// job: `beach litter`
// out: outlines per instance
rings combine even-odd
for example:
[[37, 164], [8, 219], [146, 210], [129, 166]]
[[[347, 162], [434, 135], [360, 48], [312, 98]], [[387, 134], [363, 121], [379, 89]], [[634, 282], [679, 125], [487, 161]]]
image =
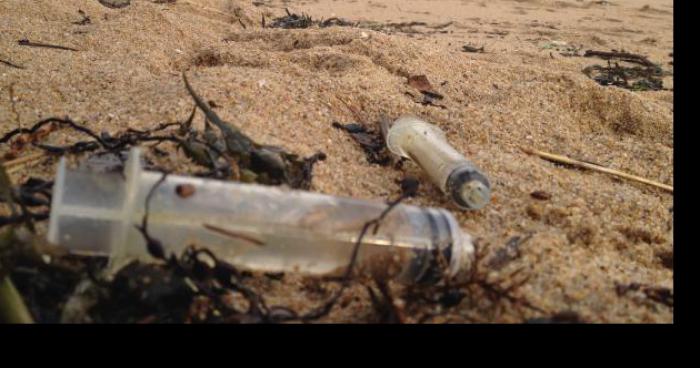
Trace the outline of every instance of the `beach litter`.
[[[0, 52], [0, 71], [10, 78], [4, 131], [18, 128], [0, 141], [6, 169], [0, 198], [0, 280], [13, 285], [14, 293], [0, 292], [0, 307], [9, 306], [15, 317], [0, 312], [0, 321], [182, 323], [324, 322], [451, 322], [525, 321], [537, 323], [625, 320], [667, 320], [672, 317], [672, 285], [667, 282], [673, 270], [672, 235], [669, 247], [660, 218], [670, 198], [652, 190], [624, 190], [616, 180], [591, 189], [585, 182], [573, 192], [562, 190], [577, 180], [560, 169], [567, 166], [538, 166], [537, 160], [514, 164], [506, 147], [526, 134], [528, 139], [583, 142], [576, 150], [592, 153], [617, 149], [628, 154], [604, 159], [615, 165], [668, 180], [669, 144], [655, 142], [646, 125], [658, 123], [665, 138], [669, 119], [664, 109], [674, 94], [622, 94], [651, 108], [639, 119], [642, 141], [632, 134], [621, 137], [597, 127], [617, 118], [615, 102], [595, 106], [591, 121], [578, 113], [602, 97], [622, 95], [584, 81], [548, 77], [566, 71], [580, 72], [582, 59], [558, 63], [556, 72], [545, 58], [521, 57], [520, 39], [527, 37], [514, 20], [481, 36], [513, 34], [505, 40], [498, 57], [480, 60], [476, 69], [468, 56], [454, 58], [456, 51], [422, 35], [449, 31], [452, 21], [437, 12], [421, 15], [417, 23], [390, 8], [368, 17], [379, 21], [315, 20], [324, 12], [315, 7], [298, 15], [267, 2], [213, 2], [179, 0], [175, 6], [153, 6], [153, 3], [173, 2], [101, 0], [102, 3], [134, 5], [131, 8], [109, 10], [93, 1], [63, 6], [59, 1], [28, 7], [11, 1], [4, 8], [27, 16], [8, 18], [11, 28], [23, 29], [26, 33], [8, 40], [13, 54]], [[368, 161], [387, 166], [410, 162], [387, 148], [378, 111], [396, 115], [419, 112], [426, 121], [469, 121], [469, 117], [484, 123], [452, 135], [450, 141], [463, 153], [465, 145], [476, 144], [492, 158], [493, 183], [508, 187], [493, 202], [494, 207], [475, 213], [453, 213], [474, 237], [474, 259], [464, 283], [447, 279], [425, 285], [395, 283], [400, 277], [358, 276], [368, 269], [363, 253], [374, 248], [366, 243], [389, 231], [406, 203], [433, 206], [443, 201], [431, 185], [421, 198], [402, 200], [416, 194], [418, 183], [431, 175], [412, 163], [406, 172], [389, 172], [386, 167], [363, 167], [361, 153], [347, 145], [357, 142], [367, 153]], [[162, 233], [164, 198], [187, 211], [207, 193], [209, 185], [255, 186], [287, 195], [298, 192], [288, 188], [373, 197], [383, 209], [353, 224], [352, 242], [346, 241], [345, 267], [327, 274], [310, 273], [303, 277], [304, 269], [265, 271], [235, 259], [235, 255], [199, 243], [171, 247], [170, 232]], [[69, 242], [49, 245], [44, 234], [51, 224], [52, 202], [64, 194], [56, 188], [55, 164], [62, 158], [65, 173], [114, 179], [104, 186], [127, 182], [134, 147], [141, 149], [141, 172], [155, 178], [126, 232], [136, 240], [126, 246], [138, 248], [138, 255], [123, 255], [123, 267], [106, 268], [112, 253], [67, 253]], [[249, 229], [183, 216], [187, 223], [197, 223], [194, 240], [202, 234], [259, 251], [273, 243]], [[356, 121], [333, 124], [347, 132], [355, 142], [337, 140], [344, 137], [318, 121], [334, 121], [344, 108], [333, 101], [352, 95]], [[464, 28], [493, 21], [485, 12], [467, 15], [444, 37], [449, 47], [463, 38]], [[216, 65], [192, 63], [200, 47], [220, 49], [226, 54]], [[312, 166], [326, 156], [319, 152], [307, 159], [294, 153], [321, 148], [334, 155], [311, 185]], [[171, 77], [187, 69], [189, 91], [196, 102], [188, 119], [183, 91]], [[633, 30], [626, 26], [602, 29], [609, 44], [623, 44]], [[585, 248], [571, 240], [571, 235], [595, 226], [601, 236]], [[587, 43], [593, 28], [545, 26]], [[321, 61], [337, 55], [343, 83], [336, 88], [336, 65], [307, 65], [306, 56], [318, 56]], [[17, 68], [34, 67], [27, 57], [56, 56], [28, 75]], [[400, 251], [398, 259], [378, 256], [373, 267], [405, 265]], [[64, 31], [60, 36], [42, 33], [42, 20], [49, 19]], [[65, 68], [64, 58], [83, 56], [97, 62]], [[540, 207], [540, 217], [526, 217], [522, 207], [528, 203]], [[415, 73], [425, 78], [402, 79], [414, 103], [402, 96], [401, 79]], [[560, 14], [563, 24], [578, 16], [589, 27], [585, 14]], [[479, 40], [462, 49], [464, 52], [485, 52]], [[294, 52], [284, 52], [278, 40], [295, 42]], [[643, 29], [655, 19], [631, 22], [629, 27]], [[133, 71], [133, 80], [147, 82], [142, 88], [127, 88]], [[528, 9], [529, 19], [554, 9]], [[71, 35], [107, 41], [88, 45]], [[577, 221], [593, 214], [613, 221]], [[667, 44], [667, 32], [654, 35], [658, 45]], [[230, 120], [225, 122], [210, 111], [219, 107]], [[268, 136], [295, 152], [265, 143]], [[296, 76], [321, 83], [295, 84]], [[326, 226], [320, 220], [310, 231], [313, 235]], [[581, 86], [592, 87], [596, 94], [578, 93]], [[537, 31], [539, 35], [559, 37], [559, 32]], [[357, 19], [368, 19], [366, 12], [351, 13]], [[91, 245], [97, 251], [106, 246], [100, 240]], [[237, 43], [220, 41], [237, 34]], [[629, 62], [611, 59], [608, 67]], [[450, 105], [447, 112], [429, 106]], [[320, 29], [325, 27], [355, 27], [356, 29]], [[209, 89], [200, 99], [194, 91]], [[566, 51], [568, 43], [551, 46]], [[525, 89], [511, 88], [526, 80]], [[536, 312], [523, 314], [518, 305]], [[376, 33], [401, 33], [397, 38]], [[671, 309], [651, 303], [655, 298]], [[574, 97], [556, 93], [564, 88]], [[225, 206], [224, 195], [215, 204]]]
[[[98, 323], [103, 322], [159, 323], [206, 322], [246, 323], [311, 322], [329, 314], [353, 279], [375, 284], [366, 287], [381, 322], [405, 322], [407, 310], [435, 302], [450, 310], [472, 291], [494, 300], [504, 300], [536, 310], [541, 310], [513, 293], [525, 279], [491, 279], [476, 261], [480, 256], [469, 235], [461, 230], [455, 218], [444, 209], [415, 207], [400, 203], [417, 192], [419, 181], [409, 177], [401, 181], [402, 195], [386, 204], [250, 184], [243, 184], [142, 170], [141, 148], [133, 148], [123, 168], [106, 170], [96, 157], [76, 169], [68, 169], [66, 158], [62, 157], [54, 183], [33, 180], [34, 191], [45, 193], [50, 183], [51, 204], [35, 203], [51, 209], [47, 242], [25, 230], [31, 220], [28, 212], [20, 215], [17, 224], [3, 229], [1, 277], [11, 274], [31, 303], [26, 307], [20, 293], [2, 293], [4, 306], [11, 307], [1, 321], [32, 323], [32, 314], [38, 322]], [[267, 303], [262, 295], [244, 282], [255, 271], [279, 277], [290, 271], [339, 281], [341, 286], [317, 307], [304, 311]], [[410, 291], [419, 303], [402, 301], [387, 285], [391, 280], [423, 286]], [[22, 208], [30, 201], [25, 197], [17, 197]], [[3, 185], [5, 195], [16, 191], [9, 185]], [[434, 315], [425, 313], [419, 320], [427, 321]], [[104, 162], [113, 164], [120, 160], [108, 157]], [[3, 202], [13, 201], [7, 195]], [[14, 236], [16, 230], [24, 236]]]
[[[11, 215], [0, 218], [7, 235], [17, 229], [29, 234], [14, 242], [3, 261], [10, 260], [2, 273], [12, 275], [23, 295], [28, 295], [29, 315], [39, 322], [229, 322], [233, 323], [311, 321], [327, 316], [352, 280], [373, 283], [367, 290], [381, 321], [406, 322], [403, 308], [395, 308], [388, 282], [435, 286], [454, 279], [462, 282], [423, 290], [421, 295], [466, 295], [465, 288], [487, 293], [489, 298], [536, 308], [513, 294], [522, 281], [491, 279], [475, 264], [477, 252], [470, 236], [462, 231], [453, 215], [444, 209], [409, 206], [400, 202], [417, 194], [419, 180], [407, 177], [400, 181], [401, 196], [386, 203], [358, 200], [272, 187], [278, 184], [300, 189], [309, 188], [313, 163], [323, 158], [320, 153], [305, 161], [276, 147], [257, 144], [232, 124], [222, 121], [184, 78], [185, 85], [196, 104], [186, 121], [160, 124], [149, 130], [128, 129], [119, 133], [96, 132], [68, 118], [45, 118], [29, 127], [16, 128], [0, 137], [10, 148], [8, 166], [13, 170], [61, 156], [55, 180], [30, 178], [15, 188], [8, 173], [1, 186], [7, 192], [2, 201], [14, 209]], [[252, 271], [270, 274], [299, 273], [341, 282], [340, 287], [321, 305], [301, 313], [284, 306], [268, 306], [262, 297], [242, 282]], [[175, 175], [156, 163], [163, 156], [163, 143], [183, 151], [193, 164], [209, 169], [194, 176]], [[339, 125], [359, 139], [392, 161], [381, 131], [369, 131], [359, 124]], [[70, 129], [89, 138], [65, 145], [48, 144], [54, 131]], [[241, 293], [247, 307], [231, 306], [221, 297], [208, 294], [214, 288], [219, 293]], [[194, 130], [193, 121], [199, 108], [205, 114], [205, 131]], [[35, 225], [48, 220], [48, 240], [35, 236]], [[86, 155], [77, 168], [69, 170], [66, 155]], [[9, 320], [23, 315], [21, 309], [13, 308]], [[21, 307], [21, 297], [9, 304]], [[27, 147], [40, 150], [26, 155]], [[429, 85], [418, 86], [430, 93]], [[418, 308], [410, 302], [404, 308]], [[445, 307], [458, 305], [444, 301]]]
[[441, 129], [414, 116], [403, 116], [392, 123], [385, 125], [382, 129], [385, 134], [387, 146], [391, 152], [398, 156], [410, 159], [417, 163], [441, 191], [449, 196], [454, 203], [460, 208], [474, 210], [483, 208], [489, 201], [491, 188], [487, 177], [473, 164], [447, 142], [445, 134]]
[[[414, 116], [406, 115], [394, 121], [384, 116], [379, 122], [380, 129], [372, 130], [364, 125], [356, 123], [342, 125], [334, 121], [333, 126], [349, 133], [365, 152], [368, 162], [385, 166], [394, 163], [396, 168], [400, 168], [404, 160], [411, 160], [420, 166], [434, 184], [454, 202], [459, 208], [475, 210], [483, 207], [490, 201], [490, 183], [485, 175], [447, 142], [444, 132], [437, 127]], [[426, 79], [420, 78], [426, 83], [415, 83], [416, 88], [422, 89], [429, 94], [437, 94]]]
[[[338, 276], [345, 272], [358, 234], [365, 222], [380, 215], [386, 208], [386, 204], [330, 196], [309, 192], [284, 190], [273, 187], [238, 183], [176, 175], [167, 175], [142, 169], [141, 150], [133, 148], [122, 173], [91, 173], [84, 170], [69, 170], [63, 158], [59, 164], [53, 191], [48, 237], [50, 243], [67, 247], [73, 253], [89, 255], [110, 256], [110, 263], [120, 265], [134, 259], [148, 260], [151, 256], [147, 251], [149, 238], [157, 239], [165, 255], [182, 253], [188, 246], [204, 247], [239, 268], [268, 272], [298, 272], [317, 275]], [[357, 268], [377, 272], [409, 282], [423, 282], [440, 277], [444, 271], [441, 267], [448, 267], [451, 276], [468, 271], [473, 249], [469, 235], [462, 233], [455, 218], [446, 210], [421, 208], [397, 204], [384, 218], [378, 231], [368, 233], [363, 239], [357, 262]], [[148, 236], [144, 236], [146, 225], [138, 226], [147, 215]]]
[[[140, 149], [132, 149], [124, 164], [123, 151], [90, 153], [77, 169], [69, 170], [64, 156], [54, 181], [31, 178], [19, 187], [12, 187], [8, 176], [0, 183], [5, 204], [15, 203], [16, 215], [3, 221], [3, 235], [11, 234], [11, 242], [2, 242], [2, 275], [11, 276], [20, 294], [12, 293], [10, 318], [1, 320], [34, 322], [100, 323], [109, 322], [148, 323], [254, 323], [309, 322], [326, 317], [340, 302], [345, 290], [358, 282], [365, 286], [379, 322], [427, 322], [458, 306], [465, 299], [476, 298], [545, 312], [518, 294], [518, 288], [528, 280], [519, 269], [494, 279], [484, 264], [483, 253], [458, 226], [452, 214], [442, 209], [430, 209], [404, 205], [400, 202], [417, 194], [419, 180], [407, 177], [400, 181], [402, 195], [386, 204], [247, 184], [142, 170], [148, 160]], [[288, 271], [339, 285], [315, 307], [298, 310], [283, 305], [271, 305], [256, 287], [248, 285], [263, 270], [265, 277], [283, 278]], [[49, 238], [57, 243], [48, 242], [33, 231], [35, 224], [49, 219]], [[388, 285], [393, 280], [417, 286], [397, 296]], [[120, 139], [102, 134], [98, 146], [105, 149]], [[52, 214], [31, 211], [29, 207], [49, 208]], [[23, 320], [11, 316], [22, 315], [23, 295], [27, 303]], [[124, 189], [138, 177], [138, 188]], [[29, 134], [33, 128], [25, 128], [16, 134]], [[64, 147], [60, 154], [69, 155], [72, 151]], [[212, 242], [197, 244], [203, 237]], [[161, 133], [173, 127], [158, 127]], [[150, 136], [141, 131], [140, 139]], [[123, 210], [129, 204], [134, 211]]]

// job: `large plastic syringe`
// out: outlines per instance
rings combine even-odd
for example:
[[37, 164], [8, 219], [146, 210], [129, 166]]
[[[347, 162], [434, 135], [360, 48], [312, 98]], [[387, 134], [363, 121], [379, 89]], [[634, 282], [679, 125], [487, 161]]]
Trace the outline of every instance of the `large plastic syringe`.
[[[355, 244], [365, 223], [378, 217], [387, 207], [386, 203], [346, 198], [260, 185], [245, 184], [169, 174], [159, 185], [162, 173], [142, 170], [139, 149], [133, 149], [122, 173], [99, 173], [67, 168], [65, 159], [61, 160], [54, 186], [48, 237], [50, 242], [64, 246], [74, 253], [110, 256], [113, 263], [135, 259], [150, 260], [143, 237], [135, 225], [141, 225], [147, 194], [154, 189], [149, 203], [148, 234], [162, 243], [168, 253], [180, 254], [188, 245], [207, 248], [219, 257], [240, 268], [269, 272], [294, 271], [314, 275], [341, 276], [349, 264]], [[406, 282], [431, 282], [444, 275], [453, 276], [470, 268], [474, 251], [470, 236], [461, 231], [454, 217], [444, 209], [419, 207], [400, 204], [389, 212], [376, 233], [369, 231], [362, 241], [356, 264], [357, 272], [364, 271]]]
[[482, 208], [490, 201], [490, 184], [486, 176], [472, 163], [450, 145], [445, 138], [445, 134], [441, 129], [414, 116], [403, 116], [392, 123], [386, 122], [382, 128], [389, 150], [399, 156], [411, 159], [419, 165], [436, 185], [454, 201], [460, 208], [474, 210]]

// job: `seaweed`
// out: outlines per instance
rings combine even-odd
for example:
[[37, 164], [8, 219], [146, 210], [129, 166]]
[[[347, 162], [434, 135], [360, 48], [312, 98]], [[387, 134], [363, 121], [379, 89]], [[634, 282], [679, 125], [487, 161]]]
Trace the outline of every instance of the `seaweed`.
[[531, 238], [533, 234], [529, 234], [523, 237], [519, 236], [513, 236], [507, 241], [506, 245], [496, 250], [495, 254], [489, 261], [487, 265], [494, 270], [499, 270], [501, 269], [514, 260], [521, 257], [520, 246]]
[[385, 144], [384, 139], [380, 131], [372, 130], [361, 124], [356, 123], [342, 124], [337, 122], [333, 122], [332, 127], [343, 130], [349, 134], [350, 134], [354, 141], [359, 144], [365, 153], [367, 161], [371, 164], [377, 164], [381, 166], [385, 166], [389, 165], [392, 159]]
[[287, 15], [273, 19], [272, 23], [266, 27], [271, 28], [298, 29], [308, 28], [319, 23], [315, 21], [309, 16], [303, 13], [301, 14], [291, 13], [286, 7], [285, 10]]
[[[614, 50], [610, 52], [587, 50], [584, 55], [586, 57], [598, 57], [607, 61], [607, 66], [595, 65], [588, 66], [582, 70], [583, 73], [601, 85], [606, 86], [610, 85], [636, 91], [657, 91], [663, 89], [663, 82], [661, 78], [667, 74], [661, 67], [651, 62], [645, 56], [624, 52], [619, 52]], [[621, 61], [631, 64], [637, 64], [633, 66], [620, 65]]]
[[[53, 156], [72, 154], [91, 153], [95, 155], [111, 154], [123, 161], [123, 153], [131, 147], [147, 143], [155, 143], [151, 148], [165, 142], [173, 143], [195, 164], [205, 167], [209, 170], [198, 175], [220, 179], [233, 179], [269, 185], [277, 185], [286, 184], [293, 188], [309, 189], [311, 185], [314, 164], [326, 158], [325, 153], [319, 152], [309, 157], [302, 158], [279, 147], [259, 144], [251, 139], [232, 124], [222, 121], [218, 116], [194, 91], [185, 78], [185, 84], [195, 100], [196, 106], [203, 110], [207, 119], [205, 131], [201, 132], [191, 128], [195, 110], [185, 122], [164, 123], [147, 130], [128, 129], [113, 136], [105, 132], [99, 134], [69, 118], [52, 117], [41, 120], [28, 128], [16, 128], [0, 137], [0, 143], [10, 143], [10, 151], [5, 153], [5, 158], [14, 158], [21, 154], [26, 147], [31, 145]], [[69, 128], [90, 138], [63, 146], [55, 146], [41, 142], [53, 132], [62, 128]], [[218, 135], [209, 125], [209, 121], [220, 131]]]
[[626, 295], [631, 292], [641, 291], [647, 298], [657, 303], [659, 303], [668, 307], [673, 308], [673, 290], [669, 288], [656, 286], [634, 282], [627, 284], [615, 283], [615, 290], [617, 295], [621, 297]]
[[[258, 183], [273, 185], [286, 184], [293, 188], [309, 189], [311, 184], [313, 164], [326, 159], [325, 153], [319, 152], [307, 158], [300, 159], [298, 155], [290, 153], [279, 147], [260, 144], [254, 141], [232, 124], [221, 120], [208, 104], [198, 96], [189, 83], [185, 75], [183, 74], [185, 85], [198, 107], [204, 112], [208, 121], [215, 125], [222, 135], [219, 139], [213, 137], [208, 144], [201, 145], [203, 149], [215, 146], [220, 139], [226, 151], [223, 155], [236, 163], [239, 179], [242, 174], [246, 174]], [[223, 152], [216, 152], [215, 156], [211, 151], [206, 154], [213, 161], [216, 156], [221, 156]], [[191, 145], [189, 153], [193, 153]]]
[[[272, 19], [272, 23], [268, 23], [263, 14], [261, 23], [263, 28], [300, 29], [305, 29], [315, 27], [323, 28], [332, 27], [352, 27], [377, 31], [387, 33], [397, 32], [410, 34], [421, 33], [446, 33], [447, 31], [442, 29], [449, 27], [455, 22], [449, 22], [432, 25], [424, 22], [414, 21], [409, 22], [385, 23], [370, 21], [352, 21], [337, 17], [333, 17], [326, 19], [317, 20], [304, 13], [299, 14], [291, 12], [288, 8], [285, 8], [286, 15]], [[422, 32], [413, 28], [418, 26], [432, 29], [432, 31]]]
[[[413, 315], [417, 323], [428, 323], [435, 320], [448, 318], [458, 307], [462, 306], [469, 310], [485, 312], [483, 308], [487, 308], [487, 314], [493, 314], [509, 305], [522, 315], [527, 311], [536, 312], [546, 314], [545, 310], [535, 304], [519, 292], [520, 288], [529, 281], [530, 276], [524, 272], [526, 268], [518, 268], [511, 272], [498, 275], [492, 275], [491, 264], [494, 258], [486, 257], [489, 252], [488, 246], [478, 240], [475, 244], [475, 257], [470, 270], [466, 274], [452, 278], [443, 275], [441, 280], [437, 284], [428, 286], [416, 285], [409, 286], [401, 297], [405, 302], [404, 308], [407, 314]], [[484, 317], [471, 316], [462, 313], [459, 318], [473, 322], [485, 322]], [[515, 243], [511, 240], [511, 245]]]
[[464, 45], [462, 46], [462, 50], [463, 52], [474, 53], [484, 53], [485, 51], [484, 46], [478, 47], [473, 46], [469, 45]]
[[86, 25], [91, 23], [91, 19], [83, 10], [79, 9], [78, 12], [81, 16], [81, 20], [72, 22], [72, 24], [79, 25]]
[[568, 310], [564, 310], [545, 317], [540, 317], [530, 318], [525, 321], [525, 323], [530, 324], [579, 324], [586, 323], [586, 320], [578, 313], [574, 311]]
[[668, 269], [673, 270], [674, 259], [673, 250], [669, 251], [662, 251], [657, 253], [656, 255], [659, 259], [661, 263], [664, 267]]
[[116, 9], [123, 8], [129, 6], [131, 2], [131, 0], [98, 0], [98, 2], [104, 6], [109, 8]]

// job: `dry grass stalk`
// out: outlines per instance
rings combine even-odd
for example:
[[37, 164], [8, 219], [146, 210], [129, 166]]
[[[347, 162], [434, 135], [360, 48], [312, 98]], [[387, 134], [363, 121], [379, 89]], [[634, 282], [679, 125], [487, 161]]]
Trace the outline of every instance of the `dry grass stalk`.
[[521, 148], [525, 153], [536, 155], [547, 160], [559, 163], [567, 164], [571, 165], [624, 178], [656, 187], [667, 191], [673, 194], [673, 187], [666, 184], [661, 183], [648, 179], [639, 176], [633, 175], [613, 169], [607, 168], [602, 166], [576, 160], [568, 157], [522, 147]]

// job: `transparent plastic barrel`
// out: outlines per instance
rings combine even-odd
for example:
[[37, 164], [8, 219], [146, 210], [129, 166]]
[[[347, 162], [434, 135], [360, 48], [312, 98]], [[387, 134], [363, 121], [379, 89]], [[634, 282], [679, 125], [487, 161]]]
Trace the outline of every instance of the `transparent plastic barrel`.
[[456, 150], [447, 142], [444, 132], [434, 125], [426, 122], [415, 116], [404, 116], [391, 123], [386, 134], [386, 140], [389, 150], [395, 154], [413, 160], [425, 171], [429, 178], [461, 208], [474, 210], [482, 208], [490, 201], [490, 183], [477, 167]]
[[[188, 246], [207, 248], [223, 259], [241, 268], [269, 272], [297, 272], [314, 275], [339, 276], [346, 270], [361, 229], [366, 222], [378, 217], [387, 205], [381, 202], [339, 197], [267, 186], [237, 183], [183, 176], [170, 175], [155, 189], [149, 205], [148, 230], [151, 236], [161, 241], [168, 252], [179, 254]], [[124, 173], [95, 173], [68, 169], [62, 159], [55, 184], [48, 240], [78, 253], [111, 256], [113, 263], [122, 263], [132, 259], [150, 260], [142, 235], [135, 227], [141, 223], [147, 194], [162, 177], [161, 173], [141, 170], [139, 150], [131, 151]], [[431, 282], [446, 274], [452, 276], [470, 267], [473, 250], [470, 236], [461, 231], [454, 217], [444, 209], [398, 205], [383, 220], [376, 234], [370, 231], [363, 239], [356, 266], [358, 271], [408, 282]]]

